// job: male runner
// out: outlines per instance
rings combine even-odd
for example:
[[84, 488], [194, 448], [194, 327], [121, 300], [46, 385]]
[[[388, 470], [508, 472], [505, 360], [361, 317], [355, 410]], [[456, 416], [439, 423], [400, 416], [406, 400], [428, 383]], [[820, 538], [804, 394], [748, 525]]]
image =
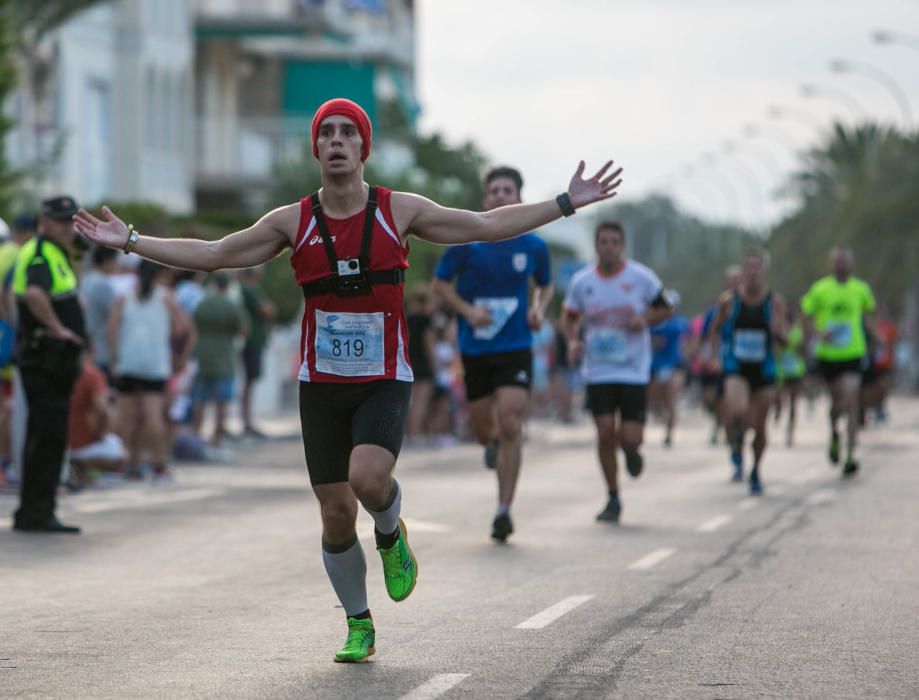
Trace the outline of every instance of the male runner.
[[[650, 328], [652, 348], [651, 381], [648, 388], [648, 398], [652, 411], [659, 411], [665, 423], [665, 431], [664, 445], [669, 448], [672, 444], [673, 433], [677, 419], [679, 398], [684, 386], [682, 339], [690, 330], [690, 325], [685, 317], [675, 315]], [[671, 289], [670, 293], [672, 302], [676, 307], [679, 302], [677, 293]]]
[[846, 477], [853, 476], [860, 467], [854, 455], [857, 439], [862, 363], [867, 351], [863, 320], [871, 331], [874, 326], [875, 299], [868, 284], [853, 276], [854, 257], [850, 248], [834, 247], [830, 254], [833, 274], [816, 281], [800, 302], [806, 318], [808, 335], [817, 335], [815, 353], [821, 373], [830, 390], [831, 398], [830, 420], [831, 436], [828, 453], [831, 464], [838, 464], [840, 457], [839, 435], [837, 431], [838, 420], [843, 413], [847, 414], [847, 453], [842, 475]]
[[749, 480], [750, 495], [761, 495], [760, 469], [767, 442], [766, 424], [769, 410], [774, 403], [776, 371], [773, 344], [786, 342], [785, 305], [781, 297], [766, 288], [768, 261], [765, 251], [753, 249], [745, 254], [740, 287], [735, 292], [726, 291], [721, 295], [710, 333], [714, 344], [720, 340], [722, 365], [725, 373], [724, 420], [734, 468], [733, 481], [743, 482], [743, 443], [745, 431], [751, 426], [755, 434], [753, 442], [754, 461]]
[[[486, 466], [496, 469], [498, 484], [498, 508], [493, 522], [491, 537], [502, 544], [513, 531], [510, 509], [519, 475], [522, 457], [523, 427], [528, 407], [533, 363], [531, 330], [541, 327], [553, 293], [548, 249], [544, 241], [532, 233], [496, 243], [473, 243], [448, 249], [435, 271], [434, 291], [458, 314], [460, 347], [471, 427], [476, 438], [485, 448]], [[486, 211], [521, 202], [522, 176], [511, 167], [497, 167], [485, 174], [483, 207]], [[530, 277], [535, 281], [532, 303], [528, 305]], [[457, 281], [455, 290], [450, 280], [455, 277]]]
[[363, 179], [363, 165], [371, 150], [372, 126], [364, 110], [349, 100], [335, 99], [319, 107], [312, 124], [313, 155], [320, 161], [323, 188], [318, 192], [268, 213], [250, 227], [216, 241], [142, 237], [105, 206], [102, 221], [82, 209], [76, 217], [76, 227], [95, 243], [132, 251], [166, 265], [208, 271], [259, 266], [289, 247], [293, 250], [291, 263], [306, 300], [301, 342], [300, 407], [306, 462], [323, 521], [322, 554], [327, 573], [347, 616], [349, 632], [345, 646], [334, 657], [339, 662], [364, 662], [374, 651], [375, 633], [367, 602], [365, 558], [355, 531], [358, 502], [373, 516], [388, 595], [399, 602], [413, 591], [419, 570], [400, 517], [401, 492], [392, 475], [401, 444], [412, 379], [403, 311], [403, 285], [409, 234], [443, 245], [509, 238], [614, 195], [621, 169], [607, 176], [611, 162], [590, 179], [583, 179], [584, 163], [580, 163], [566, 193], [546, 202], [505, 207], [486, 213], [444, 208], [420, 196], [369, 186]]
[[[664, 320], [671, 313], [671, 304], [657, 275], [647, 267], [625, 257], [625, 231], [619, 222], [606, 221], [599, 224], [595, 232], [597, 264], [580, 270], [571, 280], [564, 303], [562, 322], [572, 360], [584, 357], [582, 372], [586, 382], [588, 403], [597, 428], [599, 460], [607, 483], [609, 497], [606, 507], [596, 516], [599, 521], [618, 522], [622, 508], [618, 487], [616, 448], [621, 446], [625, 455], [627, 470], [632, 477], [639, 477], [643, 467], [643, 459], [638, 450], [642, 442], [646, 410], [646, 391], [650, 376], [651, 344], [648, 327]], [[586, 339], [581, 342], [580, 331], [583, 323]], [[616, 413], [620, 419], [617, 427]]]

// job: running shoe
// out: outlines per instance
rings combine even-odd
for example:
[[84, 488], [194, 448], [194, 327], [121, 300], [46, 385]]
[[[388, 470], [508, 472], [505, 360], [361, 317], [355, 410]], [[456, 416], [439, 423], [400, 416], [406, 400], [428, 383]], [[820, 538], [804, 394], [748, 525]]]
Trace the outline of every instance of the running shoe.
[[857, 472], [859, 468], [859, 464], [853, 457], [849, 456], [846, 460], [842, 472], [842, 476], [847, 478], [854, 476]]
[[406, 526], [400, 517], [398, 538], [391, 548], [386, 549], [378, 548], [382, 559], [385, 583], [389, 595], [392, 600], [399, 602], [407, 598], [413, 590], [416, 584], [418, 576], [418, 563], [408, 543]]
[[628, 472], [633, 478], [637, 478], [642, 473], [643, 467], [643, 459], [640, 453], [636, 450], [623, 449], [626, 462], [626, 468]]
[[749, 483], [749, 492], [751, 496], [755, 496], [762, 495], [763, 489], [758, 473], [754, 471], [755, 472], [751, 472]]
[[618, 496], [610, 498], [605, 508], [596, 516], [596, 520], [602, 522], [609, 522], [618, 523], [621, 515], [622, 507], [621, 502]]
[[501, 543], [506, 542], [508, 536], [513, 533], [513, 524], [508, 514], [503, 513], [497, 515], [493, 521], [491, 538]]
[[732, 477], [732, 481], [736, 483], [743, 483], [743, 455], [742, 448], [738, 447], [732, 447], [730, 456], [734, 469]]
[[342, 649], [335, 654], [334, 661], [338, 663], [365, 663], [369, 657], [375, 653], [375, 632], [372, 619], [364, 619], [348, 618], [348, 626], [349, 630], [347, 639]]
[[838, 433], [832, 433], [831, 439], [828, 451], [828, 455], [830, 462], [834, 465], [838, 464], [840, 460], [840, 441]]
[[494, 440], [484, 447], [484, 463], [487, 469], [496, 470], [498, 446], [498, 441]]

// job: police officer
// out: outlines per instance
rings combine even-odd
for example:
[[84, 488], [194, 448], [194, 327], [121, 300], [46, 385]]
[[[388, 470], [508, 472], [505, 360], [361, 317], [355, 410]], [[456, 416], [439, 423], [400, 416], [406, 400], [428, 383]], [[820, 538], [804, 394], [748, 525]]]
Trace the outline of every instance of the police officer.
[[28, 404], [28, 418], [19, 507], [15, 514], [13, 528], [18, 531], [79, 534], [79, 528], [61, 523], [55, 515], [56, 494], [67, 441], [69, 404], [73, 386], [79, 373], [79, 360], [85, 337], [84, 319], [77, 292], [77, 279], [72, 260], [79, 247], [72, 219], [78, 208], [74, 198], [62, 196], [43, 201], [38, 224], [38, 235], [23, 246], [16, 260], [13, 276], [13, 289], [17, 299], [19, 322], [17, 338], [17, 361]]

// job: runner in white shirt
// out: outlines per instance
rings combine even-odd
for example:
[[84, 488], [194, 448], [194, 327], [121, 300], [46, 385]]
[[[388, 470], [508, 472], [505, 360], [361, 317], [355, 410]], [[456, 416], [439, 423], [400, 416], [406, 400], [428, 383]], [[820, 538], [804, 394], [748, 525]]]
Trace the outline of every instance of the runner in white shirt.
[[[618, 491], [616, 447], [622, 445], [629, 474], [636, 478], [642, 471], [643, 461], [638, 450], [642, 442], [646, 408], [646, 393], [652, 356], [649, 327], [662, 321], [673, 311], [657, 274], [643, 265], [625, 258], [625, 232], [618, 222], [601, 222], [596, 229], [595, 240], [598, 262], [580, 271], [571, 279], [564, 304], [562, 323], [572, 361], [583, 356], [583, 373], [587, 387], [588, 402], [597, 427], [599, 459], [609, 488], [609, 502], [596, 519], [603, 521], [618, 522], [622, 510]], [[616, 412], [620, 418], [617, 431]]]

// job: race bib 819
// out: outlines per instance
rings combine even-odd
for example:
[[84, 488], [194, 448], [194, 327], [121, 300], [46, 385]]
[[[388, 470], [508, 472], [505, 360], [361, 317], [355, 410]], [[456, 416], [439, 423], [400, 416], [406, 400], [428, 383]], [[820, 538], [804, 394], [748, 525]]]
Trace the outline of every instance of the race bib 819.
[[363, 313], [327, 312], [317, 309], [315, 313], [316, 330], [315, 341], [316, 371], [328, 374], [351, 377], [360, 376], [381, 376], [385, 373], [384, 354], [384, 312]]

